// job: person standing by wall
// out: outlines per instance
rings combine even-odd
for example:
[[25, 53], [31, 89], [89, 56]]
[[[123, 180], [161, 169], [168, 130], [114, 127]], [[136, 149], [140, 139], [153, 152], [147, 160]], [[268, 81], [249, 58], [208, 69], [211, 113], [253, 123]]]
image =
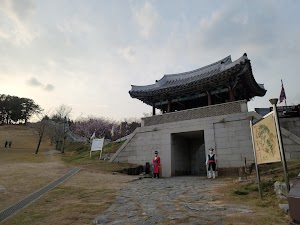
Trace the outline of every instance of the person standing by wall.
[[206, 158], [206, 164], [208, 167], [208, 178], [215, 178], [216, 176], [216, 156], [213, 151], [215, 150], [212, 148], [210, 148], [209, 151], [209, 153]]
[[153, 167], [153, 172], [154, 178], [159, 178], [159, 173], [160, 161], [160, 157], [158, 155], [158, 151], [155, 151], [155, 158], [154, 156], [152, 164], [153, 166], [152, 169]]

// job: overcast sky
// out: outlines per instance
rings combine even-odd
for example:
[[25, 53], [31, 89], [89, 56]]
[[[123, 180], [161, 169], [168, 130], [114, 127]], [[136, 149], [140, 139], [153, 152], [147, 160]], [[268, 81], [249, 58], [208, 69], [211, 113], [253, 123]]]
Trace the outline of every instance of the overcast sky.
[[257, 107], [270, 107], [269, 98], [279, 97], [282, 78], [287, 96], [287, 104], [300, 104], [300, 98], [300, 43], [300, 1], [295, 0], [269, 1], [260, 0], [254, 1], [234, 1], [166, 0], [162, 1], [156, 0], [148, 1], [135, 0], [0, 0], [0, 93], [30, 98], [48, 112], [63, 104], [72, 107], [72, 119], [91, 116], [104, 117], [116, 120], [132, 117], [143, 117], [143, 113], [151, 113], [151, 107], [136, 99], [132, 99], [128, 93], [132, 85], [145, 85], [152, 84], [166, 74], [185, 72], [205, 66], [230, 55], [234, 61], [246, 52], [251, 62], [255, 79], [259, 83], [263, 83], [268, 93], [263, 97], [257, 97], [247, 104], [250, 111]]

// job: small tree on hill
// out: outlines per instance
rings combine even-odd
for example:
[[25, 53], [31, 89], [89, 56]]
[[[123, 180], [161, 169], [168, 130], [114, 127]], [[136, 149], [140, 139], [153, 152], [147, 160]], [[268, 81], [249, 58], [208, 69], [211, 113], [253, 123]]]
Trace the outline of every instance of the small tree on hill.
[[70, 116], [72, 109], [71, 107], [64, 105], [62, 105], [57, 108], [55, 113], [51, 118], [51, 120], [55, 122], [52, 126], [53, 126], [55, 143], [56, 145], [56, 149], [62, 151], [60, 152], [64, 153], [64, 149], [65, 141], [67, 137], [67, 134], [69, 130], [69, 124], [71, 123], [70, 118]]
[[43, 117], [41, 121], [40, 121], [35, 124], [35, 128], [38, 134], [39, 138], [38, 143], [35, 154], [37, 154], [39, 150], [42, 139], [45, 133], [47, 128], [49, 125], [49, 118], [47, 117]]

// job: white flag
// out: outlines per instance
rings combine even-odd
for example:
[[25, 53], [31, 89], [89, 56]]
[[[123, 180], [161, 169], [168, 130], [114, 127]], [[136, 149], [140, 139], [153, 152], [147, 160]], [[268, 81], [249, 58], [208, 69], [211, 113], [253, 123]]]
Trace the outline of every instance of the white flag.
[[114, 126], [113, 124], [111, 131], [111, 135], [113, 138], [114, 134]]
[[91, 139], [95, 138], [95, 131], [90, 138]]

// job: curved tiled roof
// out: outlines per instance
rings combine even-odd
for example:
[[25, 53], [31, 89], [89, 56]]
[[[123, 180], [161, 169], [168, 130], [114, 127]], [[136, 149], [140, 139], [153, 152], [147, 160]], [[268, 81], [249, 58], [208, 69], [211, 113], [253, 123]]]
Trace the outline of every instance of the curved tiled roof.
[[157, 95], [160, 94], [173, 92], [177, 91], [181, 89], [188, 89], [189, 86], [199, 85], [205, 83], [206, 81], [215, 82], [219, 78], [223, 76], [229, 76], [227, 75], [242, 73], [245, 69], [246, 64], [250, 65], [246, 68], [250, 74], [246, 73], [249, 80], [253, 83], [248, 85], [255, 89], [255, 91], [257, 96], [263, 96], [266, 91], [261, 84], [256, 83], [253, 76], [250, 61], [245, 54], [238, 59], [232, 62], [230, 55], [214, 63], [198, 69], [191, 71], [182, 73], [165, 75], [159, 80], [154, 84], [142, 86], [138, 86], [132, 85], [132, 89], [129, 92], [132, 97], [137, 98]]

